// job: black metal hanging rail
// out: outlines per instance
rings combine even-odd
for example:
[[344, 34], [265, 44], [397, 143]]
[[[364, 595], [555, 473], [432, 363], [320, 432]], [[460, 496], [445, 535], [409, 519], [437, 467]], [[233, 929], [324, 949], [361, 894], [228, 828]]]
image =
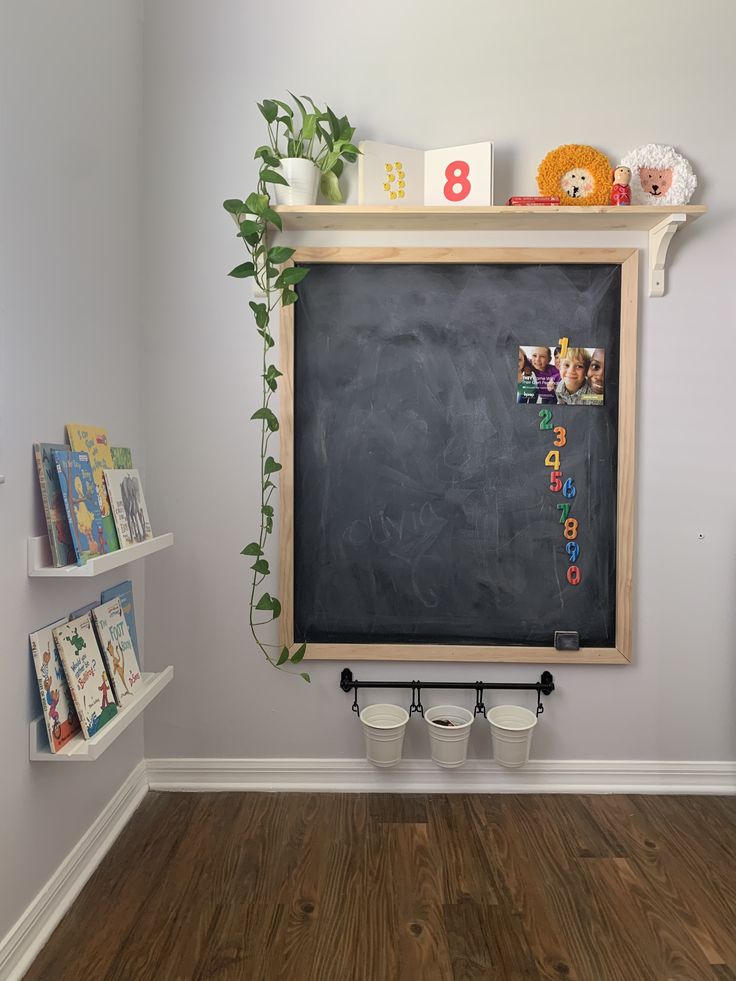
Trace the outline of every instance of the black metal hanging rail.
[[352, 669], [344, 668], [341, 673], [340, 688], [347, 693], [354, 690], [353, 712], [359, 713], [357, 694], [359, 688], [385, 688], [389, 689], [412, 688], [412, 701], [409, 712], [410, 717], [415, 711], [424, 716], [424, 709], [421, 702], [421, 689], [463, 689], [476, 691], [476, 703], [473, 715], [483, 714], [486, 718], [486, 709], [483, 699], [483, 691], [488, 690], [535, 690], [537, 694], [537, 717], [545, 711], [541, 699], [542, 695], [549, 696], [555, 689], [552, 673], [545, 671], [541, 674], [540, 682], [530, 683], [441, 682], [425, 682], [417, 681], [405, 682], [383, 681], [359, 681], [353, 678]]

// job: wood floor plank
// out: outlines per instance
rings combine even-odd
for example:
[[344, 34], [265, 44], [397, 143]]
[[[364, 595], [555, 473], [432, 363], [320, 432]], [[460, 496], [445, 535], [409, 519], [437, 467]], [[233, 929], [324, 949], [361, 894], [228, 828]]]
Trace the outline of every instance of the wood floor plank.
[[534, 957], [528, 945], [520, 920], [500, 905], [486, 905], [466, 901], [461, 903], [444, 905], [444, 913], [448, 947], [451, 961], [453, 981], [538, 981], [540, 976], [535, 965]]
[[427, 808], [430, 840], [439, 860], [439, 874], [441, 882], [441, 901], [445, 904], [454, 904], [465, 900], [483, 904], [498, 904], [493, 875], [487, 856], [478, 840], [472, 814], [464, 797], [455, 795], [435, 795], [429, 799]]

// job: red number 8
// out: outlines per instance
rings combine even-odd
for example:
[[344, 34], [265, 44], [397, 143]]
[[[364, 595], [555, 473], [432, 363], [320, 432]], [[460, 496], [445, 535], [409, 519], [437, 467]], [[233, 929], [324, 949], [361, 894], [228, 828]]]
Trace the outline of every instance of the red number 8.
[[[458, 202], [463, 200], [469, 195], [471, 188], [471, 184], [468, 179], [469, 171], [469, 164], [464, 161], [458, 160], [450, 163], [445, 170], [445, 176], [448, 180], [444, 186], [444, 195], [447, 200], [454, 202]], [[460, 184], [460, 189], [456, 191], [455, 187]]]

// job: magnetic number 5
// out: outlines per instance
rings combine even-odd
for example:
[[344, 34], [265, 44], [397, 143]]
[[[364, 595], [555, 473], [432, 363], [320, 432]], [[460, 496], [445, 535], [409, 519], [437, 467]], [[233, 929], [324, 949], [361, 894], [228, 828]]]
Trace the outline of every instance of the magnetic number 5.
[[466, 161], [457, 160], [448, 164], [444, 173], [446, 178], [446, 182], [444, 186], [444, 195], [446, 199], [452, 202], [458, 202], [464, 200], [469, 194], [471, 190], [471, 184], [468, 179], [470, 167]]
[[552, 428], [551, 422], [552, 418], [552, 414], [551, 410], [547, 409], [541, 409], [539, 412], [540, 420], [540, 430], [551, 430]]
[[578, 585], [581, 581], [582, 577], [580, 569], [575, 565], [570, 565], [567, 570], [567, 579], [570, 584], [574, 586]]
[[561, 477], [562, 475], [560, 471], [552, 471], [550, 475], [550, 491], [555, 492], [559, 492], [562, 486]]
[[559, 447], [564, 447], [566, 444], [566, 427], [559, 426], [554, 428], [554, 431], [557, 436], [553, 444], [554, 446]]
[[548, 453], [545, 459], [545, 466], [556, 468], [559, 468], [560, 464], [560, 456], [559, 451], [553, 450]]
[[577, 538], [578, 521], [574, 518], [569, 518], [565, 521], [564, 530], [564, 537], [569, 540], [573, 540]]

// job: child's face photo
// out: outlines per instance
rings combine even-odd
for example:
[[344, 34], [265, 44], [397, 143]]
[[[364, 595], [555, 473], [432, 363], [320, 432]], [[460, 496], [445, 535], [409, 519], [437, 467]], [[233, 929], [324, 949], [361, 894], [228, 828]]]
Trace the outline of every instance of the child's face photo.
[[583, 385], [586, 379], [586, 365], [582, 360], [576, 357], [567, 356], [561, 360], [560, 372], [562, 380], [568, 392], [573, 393], [577, 392]]
[[544, 347], [537, 347], [532, 349], [532, 352], [530, 358], [533, 368], [541, 372], [544, 372], [550, 363], [550, 352], [548, 348]]
[[588, 382], [594, 394], [602, 395], [604, 391], [604, 381], [605, 351], [602, 349], [595, 349], [592, 354], [590, 366], [588, 372]]

